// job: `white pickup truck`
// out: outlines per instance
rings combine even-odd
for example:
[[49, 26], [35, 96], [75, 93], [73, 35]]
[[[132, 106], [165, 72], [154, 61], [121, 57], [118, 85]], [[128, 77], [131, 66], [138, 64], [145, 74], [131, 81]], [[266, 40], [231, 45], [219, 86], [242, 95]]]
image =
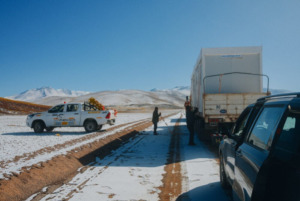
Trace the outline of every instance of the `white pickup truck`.
[[31, 114], [27, 116], [26, 123], [27, 126], [33, 128], [36, 133], [42, 133], [46, 128], [46, 131], [52, 131], [56, 127], [84, 127], [87, 132], [91, 132], [101, 130], [102, 126], [106, 124], [113, 125], [115, 122], [116, 114], [114, 110], [98, 110], [93, 106], [80, 103], [68, 103], [66, 104], [60, 104], [53, 107], [47, 111], [44, 112]]

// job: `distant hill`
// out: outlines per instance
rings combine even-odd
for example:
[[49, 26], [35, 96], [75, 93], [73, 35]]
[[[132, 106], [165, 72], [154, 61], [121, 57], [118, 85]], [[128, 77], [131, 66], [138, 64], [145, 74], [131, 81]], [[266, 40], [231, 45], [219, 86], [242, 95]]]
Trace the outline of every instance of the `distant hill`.
[[189, 94], [189, 87], [176, 87], [171, 89], [159, 90], [158, 89], [149, 91], [133, 90], [102, 91], [93, 93], [73, 91], [65, 89], [59, 89], [57, 90], [50, 87], [43, 87], [41, 88], [33, 89], [25, 91], [18, 95], [7, 97], [7, 98], [26, 101], [38, 104], [49, 105], [51, 106], [65, 102], [82, 102], [86, 101], [91, 97], [93, 97], [106, 106], [128, 106], [145, 107], [145, 105], [158, 105], [162, 106], [166, 108], [175, 108], [172, 106], [178, 106], [182, 107], [186, 95]]
[[64, 97], [75, 97], [88, 94], [90, 92], [76, 91], [65, 89], [54, 89], [50, 87], [40, 87], [42, 88], [37, 88], [25, 91], [17, 95], [6, 97], [4, 98], [22, 101], [32, 102], [41, 99], [55, 96]]
[[185, 96], [189, 96], [190, 94], [190, 86], [179, 86], [169, 89], [159, 89], [155, 88], [150, 90], [150, 91], [155, 92], [162, 92], [173, 93], [171, 92], [176, 93], [183, 94]]
[[51, 106], [40, 105], [27, 102], [12, 100], [0, 97], [0, 115], [3, 114], [14, 114], [21, 115], [28, 114], [32, 113], [45, 111], [49, 109], [50, 107]]
[[54, 105], [65, 102], [82, 102], [87, 101], [91, 97], [93, 97], [106, 106], [124, 106], [137, 105], [135, 106], [142, 105], [173, 105], [182, 106], [182, 103], [184, 103], [184, 95], [176, 93], [170, 92], [172, 93], [164, 92], [149, 92], [138, 90], [121, 90], [117, 91], [103, 91], [80, 96], [76, 97], [66, 97], [54, 96], [41, 99], [32, 102], [36, 103], [48, 105]]
[[[93, 93], [78, 91], [73, 91], [65, 89], [59, 89], [57, 90], [50, 87], [45, 87], [29, 90], [26, 91], [18, 95], [8, 97], [6, 98], [21, 100], [43, 105], [47, 105], [51, 106], [65, 102], [82, 102], [86, 101], [91, 97], [95, 98], [105, 106], [110, 106], [114, 107], [118, 106], [143, 107], [148, 107], [159, 106], [167, 108], [182, 107], [185, 100], [185, 97], [190, 95], [190, 86], [178, 86], [170, 89], [158, 89], [154, 88], [149, 91], [135, 90], [102, 91]], [[287, 90], [277, 89], [270, 89], [271, 94], [288, 93], [292, 91]], [[263, 89], [266, 91], [266, 88]]]

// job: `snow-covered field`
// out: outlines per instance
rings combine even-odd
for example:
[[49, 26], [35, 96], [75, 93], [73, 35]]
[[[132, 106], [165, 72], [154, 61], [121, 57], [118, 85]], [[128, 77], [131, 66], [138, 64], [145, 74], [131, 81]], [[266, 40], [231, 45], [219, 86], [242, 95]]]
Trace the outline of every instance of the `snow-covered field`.
[[[36, 195], [44, 194], [38, 200], [113, 200], [160, 200], [161, 192], [166, 191], [164, 188], [164, 179], [167, 174], [166, 165], [170, 156], [170, 143], [175, 135], [169, 132], [174, 129], [176, 122], [179, 127], [179, 146], [180, 154], [181, 180], [181, 194], [176, 196], [171, 196], [172, 200], [189, 200], [224, 201], [231, 200], [222, 189], [219, 180], [219, 166], [215, 157], [197, 137], [195, 138], [196, 146], [187, 146], [189, 136], [185, 121], [183, 112], [177, 111], [177, 114], [165, 119], [167, 126], [164, 121], [160, 121], [158, 125], [158, 131], [159, 135], [153, 135], [153, 125], [147, 128], [102, 159], [96, 158], [96, 161], [84, 167], [85, 171], [78, 170], [78, 174], [65, 184], [53, 191], [48, 189], [48, 187], [44, 187], [40, 194], [35, 194], [29, 197], [26, 201], [36, 200]], [[132, 125], [138, 121], [151, 118], [152, 113], [123, 113], [118, 115], [118, 120], [116, 126], [126, 123], [126, 126], [118, 127], [94, 138], [47, 153], [37, 153], [34, 157], [13, 161], [13, 158], [35, 152], [46, 147], [51, 147], [83, 136], [94, 135], [85, 133], [83, 128], [57, 128], [54, 132], [40, 134], [36, 134], [29, 128], [25, 126], [25, 120], [26, 116], [0, 116], [0, 160], [5, 166], [0, 168], [0, 177], [11, 172], [18, 172], [22, 166], [27, 166], [51, 159], [55, 155], [65, 154], [71, 149], [98, 139], [104, 138]], [[164, 115], [174, 113], [174, 111], [163, 111]], [[184, 118], [178, 122], [181, 115]], [[172, 176], [174, 170], [171, 170], [171, 178]]]
[[[127, 124], [126, 125], [113, 131], [104, 133], [104, 135], [79, 143], [48, 153], [36, 153], [33, 158], [31, 154], [46, 147], [51, 147], [71, 140], [80, 138], [84, 136], [92, 135], [92, 133], [86, 133], [83, 127], [73, 128], [68, 127], [66, 128], [57, 128], [50, 132], [45, 132], [41, 134], [34, 133], [33, 130], [25, 125], [26, 116], [0, 116], [0, 166], [0, 178], [3, 178], [4, 173], [10, 174], [12, 172], [19, 172], [22, 167], [26, 166], [30, 166], [37, 163], [51, 159], [55, 155], [65, 154], [69, 151], [84, 144], [91, 142], [100, 138], [104, 138], [109, 135], [113, 134], [131, 125], [133, 122], [152, 117], [152, 113], [119, 113], [115, 125], [113, 126], [106, 125], [101, 129], [103, 130], [123, 124]], [[170, 110], [162, 111], [163, 115], [167, 115], [175, 111]], [[14, 161], [15, 156], [22, 156], [22, 160]]]
[[[41, 200], [88, 200], [92, 201], [101, 200], [160, 200], [159, 196], [163, 182], [162, 182], [165, 172], [165, 166], [167, 162], [169, 147], [172, 136], [163, 121], [158, 124], [158, 131], [159, 135], [155, 136], [152, 132], [152, 127], [150, 127], [126, 144], [101, 160], [97, 159], [94, 163], [90, 164], [85, 172], [77, 174], [72, 180], [43, 197]], [[219, 180], [218, 165], [212, 153], [196, 138], [197, 146], [187, 146], [189, 135], [184, 120], [179, 123], [180, 129], [181, 164], [182, 186], [182, 194], [178, 197], [174, 197], [169, 200], [186, 200], [225, 201], [232, 200], [225, 193], [221, 187]], [[173, 129], [178, 118], [180, 118], [180, 113], [175, 116], [170, 117], [166, 119], [169, 128]], [[33, 195], [26, 201], [30, 201], [37, 195]]]
[[[93, 165], [87, 170], [83, 174], [79, 174], [75, 177], [68, 184], [64, 185], [42, 199], [43, 200], [53, 199], [54, 200], [64, 199], [77, 200], [108, 200], [110, 197], [114, 200], [159, 200], [158, 195], [159, 191], [158, 187], [162, 185], [162, 175], [164, 172], [164, 167], [167, 159], [171, 135], [165, 127], [165, 123], [160, 121], [158, 131], [159, 135], [155, 136], [151, 127], [147, 129], [140, 135], [129, 143], [126, 144], [102, 160], [97, 160], [97, 163]], [[181, 115], [177, 114], [176, 116], [166, 119], [170, 127], [174, 126], [176, 122], [171, 122], [171, 118], [177, 118]]]

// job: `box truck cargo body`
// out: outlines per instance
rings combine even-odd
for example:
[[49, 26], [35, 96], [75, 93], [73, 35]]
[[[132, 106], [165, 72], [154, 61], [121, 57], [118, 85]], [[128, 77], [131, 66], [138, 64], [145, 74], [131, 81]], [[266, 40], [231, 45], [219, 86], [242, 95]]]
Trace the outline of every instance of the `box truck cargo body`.
[[262, 47], [232, 47], [228, 48], [202, 48], [191, 77], [191, 106], [198, 108], [203, 121], [202, 126], [205, 124], [211, 127], [217, 126], [222, 123], [233, 123], [238, 117], [244, 109], [245, 107], [254, 102], [260, 97], [265, 96], [270, 93], [263, 93], [262, 57]]

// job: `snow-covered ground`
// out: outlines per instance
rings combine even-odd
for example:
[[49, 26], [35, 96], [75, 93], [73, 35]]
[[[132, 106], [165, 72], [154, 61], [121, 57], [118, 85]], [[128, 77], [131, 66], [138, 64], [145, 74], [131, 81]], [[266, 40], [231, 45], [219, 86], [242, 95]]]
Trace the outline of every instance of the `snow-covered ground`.
[[187, 178], [183, 182], [183, 194], [176, 199], [181, 201], [185, 200], [206, 201], [227, 201], [232, 199], [226, 195], [221, 186], [219, 176], [219, 164], [216, 162], [215, 157], [196, 136], [195, 139], [196, 146], [188, 146], [189, 137], [189, 133], [187, 128], [185, 122], [180, 122], [181, 138], [180, 140], [181, 144], [182, 156], [181, 165], [183, 178]]
[[[197, 137], [195, 137], [196, 146], [187, 146], [189, 136], [184, 117], [184, 113], [180, 112], [178, 114], [165, 119], [167, 126], [164, 121], [160, 121], [158, 125], [158, 136], [153, 135], [153, 126], [149, 127], [131, 139], [128, 143], [124, 143], [121, 147], [102, 159], [96, 158], [96, 161], [85, 167], [85, 171], [78, 170], [78, 174], [70, 181], [66, 183], [52, 192], [48, 192], [47, 187], [43, 188], [42, 192], [45, 196], [40, 200], [87, 200], [91, 201], [96, 200], [158, 200], [162, 189], [164, 175], [166, 174], [166, 165], [168, 160], [172, 135], [169, 130], [173, 130], [178, 119], [182, 114], [183, 118], [179, 122], [180, 138], [179, 136], [180, 150], [181, 181], [182, 193], [178, 197], [174, 197], [170, 200], [187, 200], [226, 201], [231, 200], [222, 189], [219, 180], [219, 167], [215, 157]], [[0, 116], [0, 139], [1, 161], [8, 161], [18, 155], [29, 153], [48, 146], [53, 146], [70, 140], [79, 138], [85, 135], [93, 135], [85, 133], [83, 128], [60, 128], [51, 133], [36, 134], [29, 128], [25, 126], [25, 116]], [[17, 172], [23, 166], [28, 166], [38, 162], [48, 160], [55, 155], [64, 154], [75, 147], [80, 146], [80, 143], [59, 150], [37, 156], [31, 159], [22, 161], [15, 162], [11, 161], [5, 168], [0, 169], [1, 176], [5, 173], [13, 171]], [[123, 113], [118, 115], [118, 120], [116, 125], [125, 124], [129, 126], [135, 122], [144, 119], [151, 118], [152, 113]], [[123, 127], [121, 127], [90, 140], [95, 140], [115, 133]], [[32, 195], [27, 201], [33, 200], [36, 195]], [[166, 115], [175, 111], [164, 111], [165, 116]], [[87, 140], [81, 143], [83, 144], [89, 143]], [[61, 136], [55, 136], [58, 132]]]
[[[119, 113], [115, 125], [113, 126], [106, 125], [101, 129], [103, 130], [123, 124], [127, 125], [92, 139], [71, 145], [62, 149], [56, 150], [49, 153], [34, 154], [34, 158], [31, 154], [46, 147], [51, 147], [75, 139], [81, 138], [84, 136], [92, 135], [92, 133], [86, 133], [83, 127], [73, 128], [68, 127], [66, 128], [57, 128], [50, 132], [45, 132], [41, 134], [34, 133], [33, 130], [25, 125], [26, 116], [0, 116], [0, 165], [2, 161], [5, 167], [0, 167], [0, 178], [3, 178], [4, 173], [10, 174], [12, 172], [19, 172], [22, 167], [26, 166], [30, 166], [39, 162], [48, 160], [57, 155], [64, 154], [73, 149], [82, 145], [115, 133], [131, 125], [133, 122], [152, 117], [152, 113]], [[175, 111], [170, 110], [162, 111], [163, 115], [167, 115]], [[14, 161], [15, 156], [23, 156], [22, 160]]]
[[[157, 132], [160, 134], [155, 137], [151, 126], [140, 135], [129, 143], [126, 144], [102, 160], [99, 160], [87, 170], [83, 174], [79, 174], [75, 177], [68, 184], [64, 185], [42, 199], [43, 200], [51, 199], [56, 200], [67, 198], [72, 198], [69, 200], [108, 200], [110, 197], [113, 200], [159, 200], [158, 195], [159, 191], [158, 187], [162, 185], [162, 175], [164, 172], [164, 167], [167, 159], [171, 135], [165, 127], [164, 122], [160, 122]], [[166, 119], [166, 121], [170, 127], [174, 126], [176, 122], [171, 122], [171, 118], [179, 118], [179, 114], [174, 117]]]
[[[87, 200], [91, 201], [102, 200], [159, 200], [160, 187], [162, 186], [163, 175], [165, 172], [164, 168], [167, 162], [169, 147], [172, 136], [163, 121], [158, 124], [158, 131], [159, 135], [155, 136], [152, 131], [152, 127], [150, 127], [126, 144], [108, 156], [101, 160], [97, 159], [94, 163], [90, 164], [88, 169], [84, 173], [79, 173], [70, 181], [40, 200]], [[187, 146], [189, 136], [186, 127], [184, 119], [180, 123], [180, 137], [181, 157], [182, 193], [178, 198], [174, 198], [171, 200], [186, 200], [225, 201], [232, 199], [227, 197], [220, 185], [219, 178], [219, 170], [218, 165], [213, 154], [206, 149], [205, 145], [196, 139], [197, 146]], [[168, 125], [172, 130], [180, 114], [170, 117], [166, 121]], [[32, 200], [36, 195], [32, 195], [27, 201]]]

